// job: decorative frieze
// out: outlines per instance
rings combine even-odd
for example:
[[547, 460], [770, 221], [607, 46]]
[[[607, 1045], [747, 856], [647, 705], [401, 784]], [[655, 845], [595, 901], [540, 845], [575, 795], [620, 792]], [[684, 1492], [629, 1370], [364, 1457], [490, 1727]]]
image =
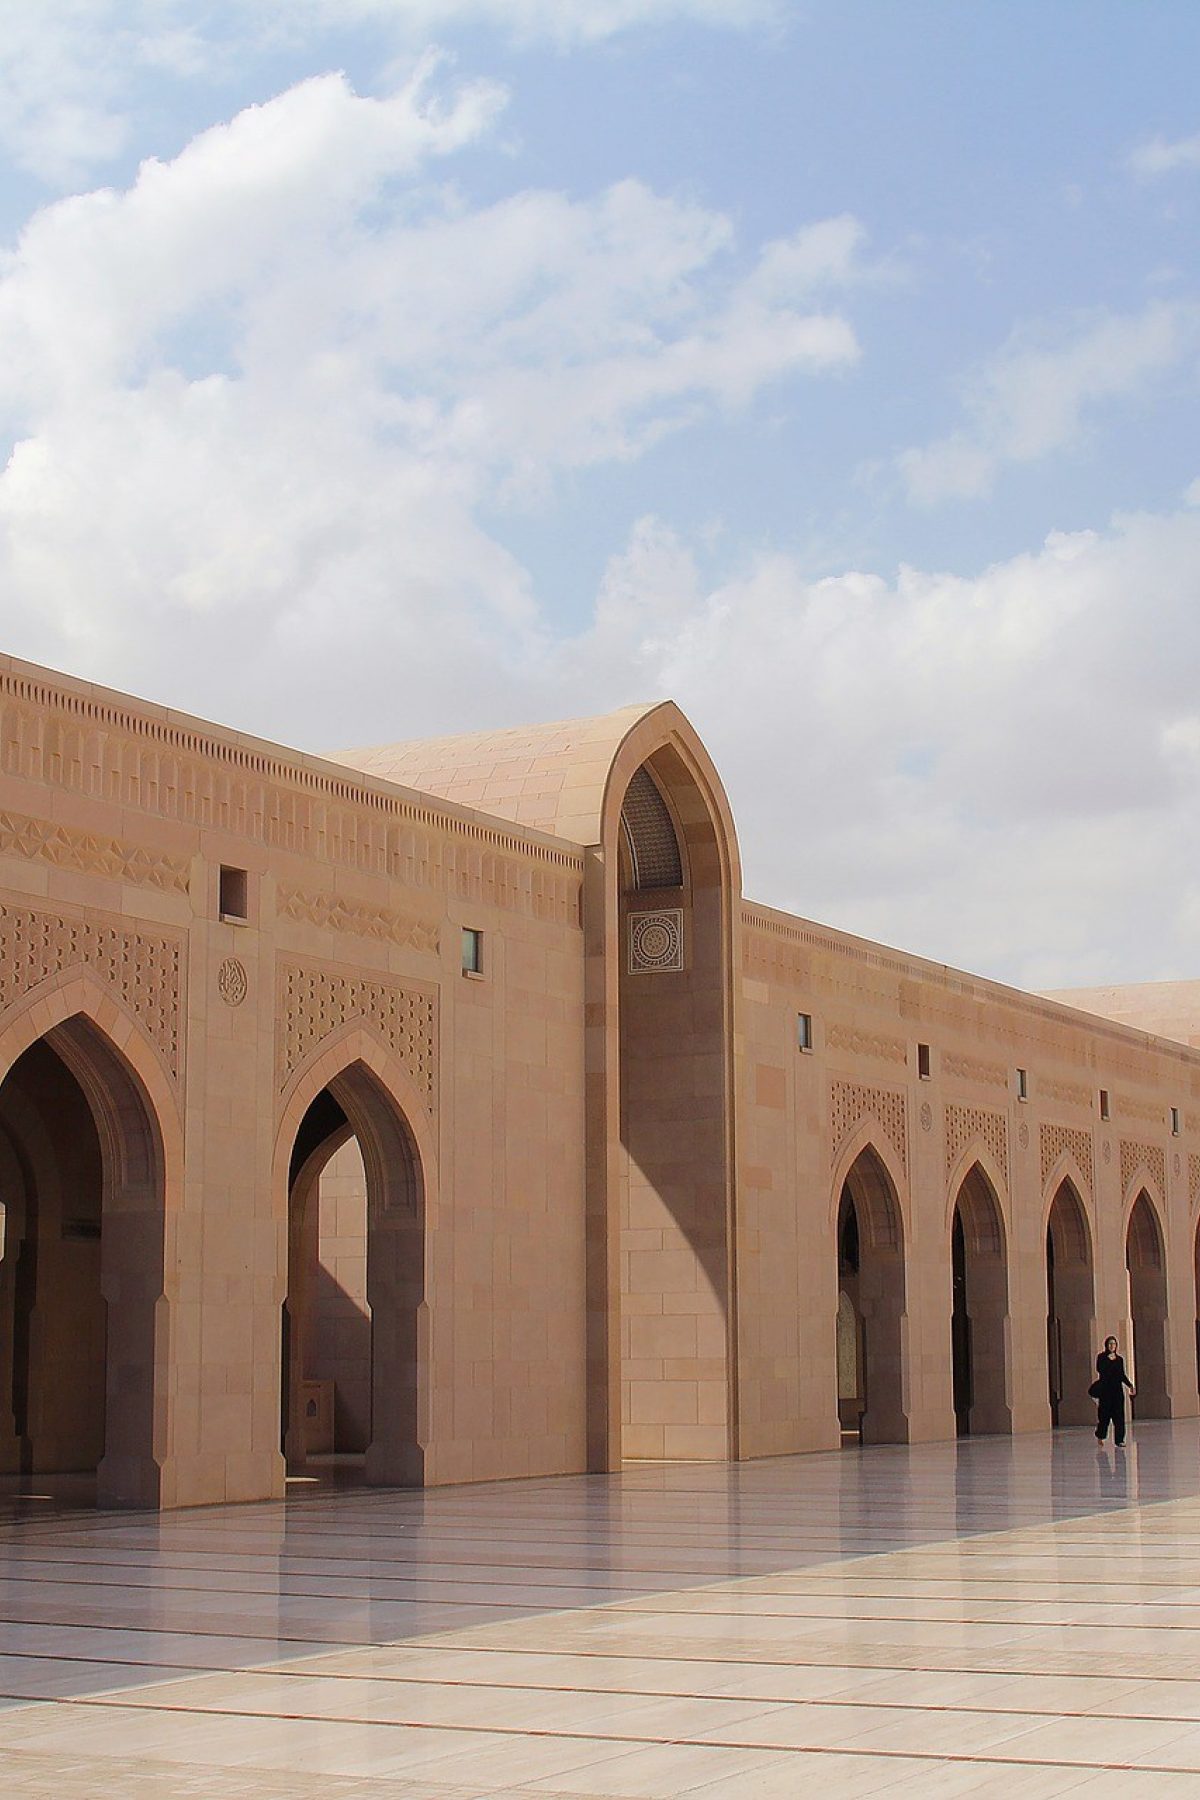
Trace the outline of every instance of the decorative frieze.
[[188, 860], [147, 848], [140, 848], [102, 834], [91, 833], [9, 811], [0, 811], [0, 853], [48, 863], [55, 867], [105, 877], [166, 892], [187, 893], [189, 879]]
[[845, 1051], [849, 1054], [904, 1064], [906, 1060], [907, 1050], [905, 1040], [844, 1025], [834, 1024], [826, 1031], [826, 1043], [829, 1048]]
[[1093, 1137], [1091, 1132], [1059, 1124], [1042, 1123], [1040, 1130], [1041, 1162], [1041, 1176], [1043, 1187], [1064, 1153], [1072, 1157], [1090, 1192], [1094, 1191]]
[[1004, 1065], [964, 1055], [944, 1054], [941, 1059], [942, 1074], [952, 1078], [975, 1084], [1005, 1088], [1008, 1082], [1008, 1071]]
[[8, 670], [0, 670], [0, 770], [6, 775], [45, 783], [150, 816], [242, 836], [267, 847], [402, 883], [405, 887], [430, 889], [543, 920], [579, 927], [582, 857], [576, 848], [523, 839], [518, 830], [460, 815], [433, 797], [417, 799], [327, 765], [161, 714]]
[[6, 904], [0, 906], [0, 1012], [6, 1011], [49, 978], [74, 971], [85, 972], [109, 988], [155, 1044], [171, 1077], [179, 1078], [181, 1057], [180, 1029], [183, 944], [181, 936], [142, 927], [130, 927], [114, 918], [93, 911], [77, 916]]
[[947, 1176], [951, 1173], [968, 1145], [977, 1140], [984, 1144], [1007, 1184], [1009, 1177], [1007, 1121], [1003, 1113], [987, 1108], [949, 1104], [945, 1110], [945, 1163]]
[[1036, 1080], [1036, 1092], [1039, 1097], [1056, 1103], [1085, 1109], [1090, 1108], [1093, 1102], [1093, 1092], [1089, 1087], [1055, 1078], [1038, 1076]]
[[325, 895], [281, 885], [278, 891], [277, 909], [280, 916], [322, 928], [393, 943], [436, 954], [439, 947], [439, 928], [436, 922], [425, 921], [383, 907], [348, 901], [336, 895]]
[[1110, 1106], [1113, 1117], [1133, 1119], [1161, 1126], [1164, 1122], [1165, 1108], [1159, 1103], [1141, 1101], [1115, 1090], [1110, 1097]]
[[836, 1080], [831, 1085], [830, 1100], [831, 1139], [835, 1155], [864, 1118], [872, 1118], [877, 1122], [906, 1174], [908, 1167], [908, 1150], [905, 1096], [900, 1091]]
[[437, 991], [400, 983], [363, 978], [312, 965], [283, 961], [278, 971], [277, 1034], [278, 1087], [281, 1091], [327, 1036], [360, 1019], [372, 1028], [407, 1069], [433, 1109], [437, 1096]]

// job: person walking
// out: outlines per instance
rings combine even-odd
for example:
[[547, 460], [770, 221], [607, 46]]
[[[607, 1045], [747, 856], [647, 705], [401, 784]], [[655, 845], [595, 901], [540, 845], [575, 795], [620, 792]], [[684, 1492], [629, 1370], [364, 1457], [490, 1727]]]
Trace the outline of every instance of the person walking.
[[1089, 1391], [1098, 1404], [1098, 1419], [1095, 1434], [1099, 1441], [1105, 1441], [1110, 1423], [1113, 1427], [1114, 1441], [1118, 1447], [1124, 1444], [1126, 1434], [1125, 1389], [1129, 1390], [1130, 1399], [1134, 1398], [1135, 1390], [1126, 1373], [1124, 1362], [1118, 1351], [1118, 1339], [1110, 1335], [1104, 1340], [1104, 1347], [1096, 1361], [1097, 1380]]

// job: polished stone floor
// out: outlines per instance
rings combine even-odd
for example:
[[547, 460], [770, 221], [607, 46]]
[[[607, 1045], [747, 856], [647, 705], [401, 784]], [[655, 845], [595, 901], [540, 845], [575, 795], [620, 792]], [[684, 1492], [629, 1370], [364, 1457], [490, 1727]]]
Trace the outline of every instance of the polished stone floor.
[[7, 1796], [320, 1800], [590, 1800], [790, 1800], [862, 1795], [1200, 1795], [1200, 1424], [1141, 1424], [1125, 1450], [1099, 1449], [1088, 1431], [908, 1448], [887, 1447], [735, 1466], [643, 1466], [619, 1475], [420, 1492], [310, 1490], [298, 1502], [152, 1516], [62, 1511], [51, 1501], [13, 1500], [0, 1539], [0, 1794]]

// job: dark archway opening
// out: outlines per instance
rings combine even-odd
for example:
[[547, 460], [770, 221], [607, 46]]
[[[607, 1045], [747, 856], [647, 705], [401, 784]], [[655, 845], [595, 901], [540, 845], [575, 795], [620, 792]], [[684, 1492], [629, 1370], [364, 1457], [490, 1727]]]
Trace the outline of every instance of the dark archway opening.
[[905, 1283], [903, 1234], [898, 1197], [880, 1157], [868, 1146], [859, 1154], [847, 1176], [840, 1197], [837, 1230], [839, 1289], [837, 1324], [838, 1402], [843, 1444], [908, 1441], [904, 1370]]
[[1168, 1305], [1164, 1239], [1157, 1211], [1145, 1190], [1140, 1192], [1131, 1211], [1126, 1240], [1126, 1261], [1129, 1289], [1129, 1312], [1133, 1336], [1131, 1377], [1137, 1389], [1136, 1412], [1144, 1418], [1169, 1418], [1171, 1410], [1167, 1381], [1167, 1319]]
[[1048, 1219], [1046, 1242], [1048, 1395], [1053, 1426], [1083, 1424], [1094, 1419], [1094, 1408], [1086, 1392], [1093, 1377], [1095, 1309], [1091, 1239], [1081, 1199], [1070, 1179], [1064, 1179], [1055, 1193]]
[[45, 1502], [154, 1505], [160, 1497], [160, 1462], [155, 1436], [156, 1308], [162, 1290], [164, 1234], [161, 1149], [142, 1090], [116, 1051], [89, 1021], [78, 1016], [54, 1028], [20, 1055], [0, 1086], [0, 1208], [4, 1220], [0, 1261], [0, 1472]]
[[287, 1292], [281, 1320], [281, 1441], [291, 1483], [362, 1479], [389, 1484], [420, 1484], [424, 1460], [419, 1421], [420, 1323], [424, 1301], [423, 1182], [416, 1147], [407, 1123], [375, 1077], [356, 1063], [314, 1097], [301, 1122], [289, 1162]]
[[1008, 1394], [1008, 1285], [1006, 1240], [998, 1199], [980, 1164], [974, 1164], [961, 1183], [954, 1210], [951, 1235], [952, 1287], [951, 1334], [954, 1408], [958, 1435], [1010, 1432], [1012, 1420]]

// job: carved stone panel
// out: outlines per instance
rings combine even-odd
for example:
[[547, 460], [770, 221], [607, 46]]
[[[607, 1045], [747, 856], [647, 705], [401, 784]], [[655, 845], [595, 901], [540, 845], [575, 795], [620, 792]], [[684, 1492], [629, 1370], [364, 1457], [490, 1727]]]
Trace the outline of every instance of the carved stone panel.
[[906, 1175], [908, 1167], [908, 1152], [905, 1096], [901, 1092], [885, 1088], [865, 1086], [845, 1081], [834, 1081], [831, 1085], [830, 1103], [831, 1139], [835, 1154], [864, 1118], [871, 1117], [877, 1121]]
[[1061, 1157], [1066, 1153], [1073, 1158], [1090, 1192], [1094, 1190], [1094, 1165], [1092, 1132], [1059, 1124], [1042, 1123], [1041, 1128], [1041, 1175], [1043, 1187]]
[[183, 946], [181, 937], [143, 927], [130, 928], [102, 914], [70, 916], [7, 904], [0, 906], [0, 1013], [7, 1009], [48, 978], [78, 969], [110, 988], [126, 1009], [137, 1019], [159, 1051], [170, 1074], [178, 1079], [181, 1056], [180, 1031]]
[[433, 1109], [437, 1100], [437, 993], [405, 984], [352, 975], [305, 964], [284, 962], [279, 967], [277, 1036], [278, 1084], [281, 1091], [326, 1037], [358, 1019], [372, 1027], [409, 1072]]
[[1159, 1197], [1166, 1198], [1166, 1163], [1164, 1150], [1158, 1146], [1122, 1139], [1120, 1143], [1120, 1169], [1122, 1193], [1126, 1192], [1140, 1168], [1144, 1167], [1151, 1177], [1157, 1184]]
[[639, 973], [683, 970], [683, 914], [681, 909], [659, 909], [630, 913], [628, 923], [629, 973]]
[[981, 1139], [991, 1155], [1005, 1182], [1009, 1179], [1007, 1122], [1003, 1113], [992, 1109], [951, 1104], [946, 1107], [945, 1162], [947, 1176], [952, 1171], [967, 1146], [975, 1139]]

